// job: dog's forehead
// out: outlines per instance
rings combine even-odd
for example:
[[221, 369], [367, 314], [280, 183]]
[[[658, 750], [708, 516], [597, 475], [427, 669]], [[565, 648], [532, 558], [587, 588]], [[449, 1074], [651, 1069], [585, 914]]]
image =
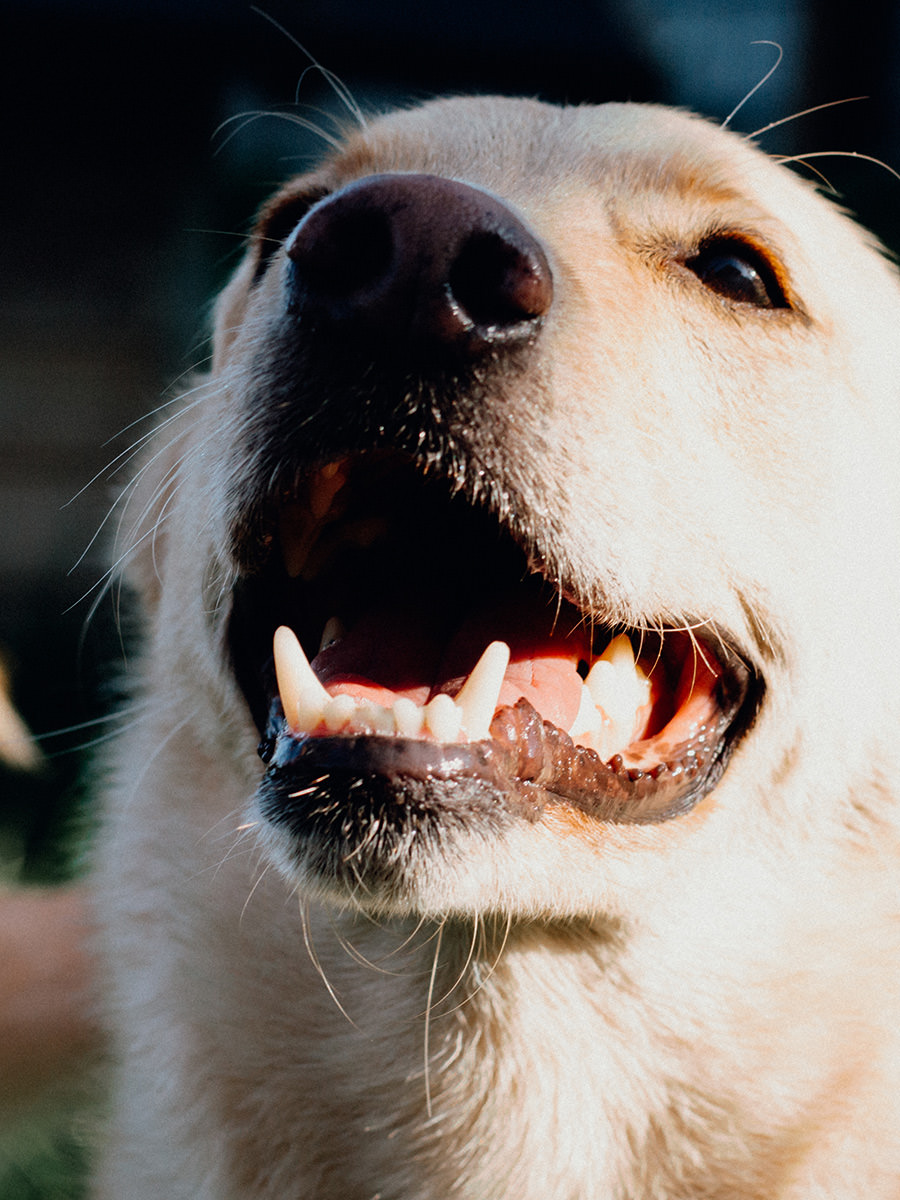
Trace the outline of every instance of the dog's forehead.
[[[857, 262], [855, 278], [878, 277], [894, 299], [896, 284], [872, 250], [877, 245], [803, 179], [741, 135], [693, 114], [663, 106], [634, 103], [561, 106], [528, 99], [501, 97], [459, 97], [432, 101], [416, 108], [391, 112], [347, 133], [343, 146], [329, 157], [314, 178], [324, 194], [372, 173], [419, 172], [441, 175], [480, 186], [498, 195], [553, 245], [571, 242], [570, 231], [595, 229], [636, 250], [649, 242], [688, 247], [723, 229], [767, 244], [794, 277], [800, 293], [807, 292], [827, 309], [836, 292], [824, 279], [842, 262]], [[289, 183], [276, 199], [275, 205], [309, 191], [310, 176]], [[843, 310], [854, 307], [844, 288]], [[871, 307], [861, 294], [862, 312]]]
[[748, 164], [772, 166], [746, 144], [698, 117], [658, 106], [626, 103], [562, 107], [529, 100], [491, 97], [470, 97], [435, 101], [416, 109], [393, 113], [350, 135], [342, 151], [328, 164], [340, 183], [374, 172], [426, 171], [484, 184], [508, 195], [521, 191], [529, 196], [587, 185], [598, 193], [664, 193], [721, 205], [743, 202], [754, 196], [752, 180], [745, 181]]

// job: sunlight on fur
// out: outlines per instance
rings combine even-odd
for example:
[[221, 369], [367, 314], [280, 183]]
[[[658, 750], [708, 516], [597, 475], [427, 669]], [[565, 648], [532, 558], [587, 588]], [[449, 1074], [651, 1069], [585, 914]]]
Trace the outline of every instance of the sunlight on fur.
[[658, 106], [555, 107], [528, 100], [455, 98], [353, 124], [311, 173], [288, 182], [262, 210], [243, 261], [216, 306], [213, 364], [132, 448], [134, 480], [111, 515], [118, 544], [107, 585], [136, 589], [147, 629], [129, 722], [110, 750], [105, 819], [95, 869], [116, 1060], [115, 1092], [94, 1194], [102, 1200], [848, 1200], [895, 1197], [900, 1179], [897, 957], [897, 609], [900, 292], [895, 271], [873, 239], [807, 183], [730, 131]]

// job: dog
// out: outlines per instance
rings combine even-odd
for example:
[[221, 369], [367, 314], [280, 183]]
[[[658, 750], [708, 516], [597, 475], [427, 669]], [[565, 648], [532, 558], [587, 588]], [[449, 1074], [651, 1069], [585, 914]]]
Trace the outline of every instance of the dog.
[[217, 303], [211, 368], [162, 425], [125, 497], [123, 572], [140, 596], [145, 632], [131, 721], [113, 753], [94, 878], [117, 1068], [94, 1194], [103, 1200], [845, 1200], [900, 1194], [898, 639], [900, 291], [896, 272], [874, 240], [811, 185], [734, 133], [682, 112], [635, 104], [571, 107], [484, 96], [431, 101], [351, 128], [315, 171], [288, 182], [261, 211], [242, 263]]

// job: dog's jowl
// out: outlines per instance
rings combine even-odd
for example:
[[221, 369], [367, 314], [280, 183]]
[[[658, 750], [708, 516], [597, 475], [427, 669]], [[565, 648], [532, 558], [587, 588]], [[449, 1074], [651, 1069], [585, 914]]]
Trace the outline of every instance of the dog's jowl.
[[557, 108], [526, 101], [457, 98], [372, 121], [310, 174], [290, 181], [262, 210], [241, 266], [217, 305], [212, 368], [162, 427], [126, 497], [127, 574], [141, 598], [147, 628], [133, 720], [115, 752], [96, 873], [117, 1065], [108, 1135], [95, 1186], [102, 1200], [870, 1200], [900, 1196], [900, 1000], [897, 983], [900, 863], [898, 468], [900, 457], [900, 289], [893, 269], [870, 239], [813, 188], [733, 134], [655, 106]]

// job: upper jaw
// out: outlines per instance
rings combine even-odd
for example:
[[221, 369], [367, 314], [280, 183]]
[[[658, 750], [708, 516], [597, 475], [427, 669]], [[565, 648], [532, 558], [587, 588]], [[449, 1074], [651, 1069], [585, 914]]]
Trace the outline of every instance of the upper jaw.
[[[245, 576], [236, 592], [229, 636], [235, 670], [262, 734], [267, 815], [297, 836], [321, 823], [315, 814], [322, 807], [383, 806], [389, 794], [402, 801], [404, 820], [458, 805], [462, 795], [474, 821], [516, 814], [535, 820], [547, 805], [567, 805], [606, 822], [660, 821], [688, 810], [714, 787], [740, 737], [753, 719], [763, 689], [758, 676], [715, 628], [687, 621], [683, 630], [648, 620], [641, 629], [594, 619], [562, 596], [533, 569], [542, 558], [539, 535], [523, 546], [498, 515], [451, 494], [459, 480], [424, 479], [422, 469], [405, 455], [363, 454], [340, 455], [302, 471], [270, 506], [266, 539], [271, 549], [264, 567]], [[277, 661], [273, 661], [272, 640], [279, 627]]]

